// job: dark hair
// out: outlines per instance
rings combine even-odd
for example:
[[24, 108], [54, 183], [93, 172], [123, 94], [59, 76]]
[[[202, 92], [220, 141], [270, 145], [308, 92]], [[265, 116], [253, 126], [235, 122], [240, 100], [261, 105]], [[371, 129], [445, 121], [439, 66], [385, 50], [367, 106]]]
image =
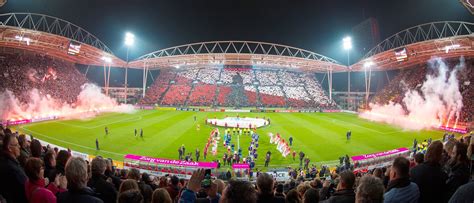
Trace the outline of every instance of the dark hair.
[[301, 201], [298, 193], [295, 189], [291, 189], [293, 190], [290, 190], [287, 194], [285, 198], [286, 202], [287, 203], [299, 203]]
[[152, 182], [152, 181], [148, 173], [142, 173], [142, 175], [141, 179], [143, 182], [148, 184], [148, 183]]
[[34, 157], [30, 157], [32, 158], [28, 158], [26, 163], [25, 166], [25, 172], [29, 179], [33, 181], [35, 181], [41, 178], [39, 175], [40, 171], [43, 166], [43, 162], [41, 159]]
[[23, 148], [23, 147], [27, 140], [26, 139], [26, 138], [25, 134], [20, 134], [18, 137], [18, 141], [21, 147]]
[[368, 175], [364, 175], [359, 181], [359, 184], [357, 188], [356, 197], [356, 202], [363, 202], [378, 203], [382, 203], [383, 201], [384, 190], [384, 186], [381, 179]]
[[7, 132], [3, 139], [3, 145], [2, 147], [3, 151], [9, 151], [9, 146], [13, 139], [14, 138], [16, 138], [16, 136], [12, 134], [8, 133]]
[[417, 164], [420, 164], [424, 162], [424, 154], [422, 153], [417, 153], [416, 155], [415, 153], [414, 159]]
[[339, 174], [341, 183], [344, 183], [346, 189], [352, 189], [354, 185], [355, 181], [355, 176], [352, 171], [348, 170], [345, 170]]
[[425, 162], [430, 163], [434, 163], [439, 164], [442, 158], [443, 148], [443, 143], [442, 145], [441, 141], [438, 140], [433, 142], [429, 145], [429, 146], [425, 156]]
[[173, 186], [177, 186], [179, 184], [180, 180], [177, 176], [173, 175], [172, 177], [171, 175], [170, 181]]
[[38, 141], [40, 140], [35, 139], [31, 141], [30, 146], [31, 156], [33, 157], [40, 158], [42, 153], [42, 146], [40, 142]]
[[48, 150], [45, 155], [44, 158], [45, 165], [49, 166], [47, 167], [53, 167], [51, 166], [50, 165], [51, 160], [55, 159], [55, 152], [52, 150]]
[[276, 192], [281, 193], [283, 193], [283, 187], [284, 189], [283, 184], [282, 185], [281, 183], [277, 185], [276, 188]]
[[404, 157], [398, 157], [393, 161], [392, 168], [392, 169], [396, 171], [398, 176], [402, 178], [410, 177], [409, 176], [409, 168], [410, 164], [409, 160]]
[[120, 185], [118, 192], [121, 193], [125, 192], [126, 191], [135, 189], [139, 189], [139, 187], [137, 181], [132, 179], [128, 179], [123, 181], [122, 182]]
[[379, 179], [383, 179], [383, 173], [384, 173], [382, 168], [376, 168], [373, 172], [372, 174], [376, 177], [381, 178]]
[[273, 187], [274, 182], [273, 177], [269, 174], [265, 173], [261, 173], [257, 178], [257, 186], [261, 194], [272, 194], [273, 190], [274, 185]]
[[127, 190], [127, 191], [120, 193], [117, 200], [118, 203], [139, 203], [143, 202], [144, 199], [142, 195], [139, 190]]
[[319, 202], [319, 197], [320, 199], [319, 193], [316, 189], [312, 188], [308, 188], [304, 194], [303, 199], [303, 203], [314, 203]]
[[469, 161], [467, 155], [467, 150], [468, 146], [465, 143], [457, 142], [455, 146], [456, 150], [456, 156], [460, 156], [458, 161], [457, 159], [456, 162], [464, 163], [468, 163]]
[[128, 170], [130, 171], [129, 172], [127, 178], [129, 179], [140, 180], [140, 171], [138, 169], [132, 168]]
[[234, 180], [230, 180], [224, 192], [223, 196], [225, 196], [226, 203], [238, 203], [242, 202], [251, 203], [256, 203], [257, 201], [257, 195], [255, 190], [250, 182], [246, 181]]
[[56, 159], [57, 165], [64, 166], [65, 166], [67, 162], [70, 157], [70, 153], [68, 151], [64, 150], [60, 150], [56, 157]]
[[121, 169], [120, 172], [120, 178], [124, 178], [122, 179], [127, 178], [128, 174], [128, 170], [125, 169]]

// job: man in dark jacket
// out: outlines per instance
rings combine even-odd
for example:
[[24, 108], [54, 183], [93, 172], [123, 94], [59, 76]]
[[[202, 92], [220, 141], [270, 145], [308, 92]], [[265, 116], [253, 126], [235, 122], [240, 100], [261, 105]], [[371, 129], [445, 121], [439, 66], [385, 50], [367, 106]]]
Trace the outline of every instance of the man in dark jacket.
[[174, 200], [179, 193], [180, 188], [179, 187], [179, 178], [176, 176], [172, 176], [167, 187], [165, 188], [168, 192], [172, 200]]
[[[337, 186], [337, 189], [335, 193], [330, 197], [326, 200], [321, 202], [328, 203], [351, 203], [355, 202], [355, 193], [353, 188], [355, 181], [355, 176], [351, 171], [347, 170], [340, 173], [340, 180]], [[329, 187], [330, 185], [328, 180], [326, 180], [320, 192], [320, 197], [323, 198], [327, 197], [329, 192]]]
[[258, 192], [257, 197], [257, 203], [284, 203], [285, 199], [281, 197], [274, 196], [274, 181], [272, 176], [267, 173], [261, 173], [257, 178], [257, 188]]
[[468, 202], [474, 202], [474, 193], [471, 191], [474, 191], [474, 182], [470, 181], [472, 182], [465, 184], [457, 189], [457, 190], [451, 198], [450, 197], [449, 203]]
[[72, 157], [67, 163], [65, 169], [66, 176], [68, 184], [68, 191], [64, 192], [58, 194], [57, 203], [81, 203], [85, 202], [92, 203], [103, 203], [102, 200], [94, 196], [95, 195], [94, 191], [87, 186], [87, 164], [82, 158], [78, 157]]
[[469, 182], [470, 177], [469, 164], [469, 160], [467, 156], [467, 145], [458, 141], [454, 146], [451, 159], [450, 159], [447, 167], [448, 171], [448, 178], [446, 182], [447, 186], [447, 193], [446, 198], [449, 199], [461, 185], [463, 185]]
[[17, 159], [20, 155], [20, 146], [18, 141], [16, 137], [12, 134], [6, 134], [3, 140], [2, 151], [0, 157], [0, 195], [4, 197], [8, 203], [20, 203], [27, 202], [25, 194], [25, 183], [27, 178]]
[[88, 186], [93, 189], [97, 194], [98, 192], [98, 197], [106, 203], [115, 203], [116, 201], [117, 196], [117, 192], [114, 185], [111, 183], [107, 182], [107, 176], [104, 175], [107, 165], [105, 160], [101, 157], [97, 157], [92, 160], [91, 165], [92, 178], [88, 181]]
[[429, 147], [425, 156], [425, 162], [413, 168], [410, 175], [412, 182], [416, 183], [419, 188], [420, 192], [420, 197], [419, 202], [424, 203], [424, 202], [429, 203], [446, 202], [444, 201], [446, 190], [446, 185], [447, 175], [442, 169], [441, 165], [439, 164], [442, 158], [443, 148], [443, 144], [439, 141], [434, 141]]
[[112, 159], [108, 158], [110, 159], [106, 159], [107, 166], [106, 170], [104, 174], [109, 178], [111, 178], [113, 185], [114, 183], [115, 189], [119, 189], [120, 185], [121, 185], [121, 181], [119, 177], [115, 176], [115, 171], [113, 167], [113, 163]]
[[413, 203], [417, 203], [420, 195], [418, 186], [414, 183], [409, 181], [409, 167], [410, 163], [409, 160], [404, 157], [397, 157], [394, 161], [391, 167], [390, 174], [390, 181], [384, 195], [384, 203], [392, 203], [402, 202]]

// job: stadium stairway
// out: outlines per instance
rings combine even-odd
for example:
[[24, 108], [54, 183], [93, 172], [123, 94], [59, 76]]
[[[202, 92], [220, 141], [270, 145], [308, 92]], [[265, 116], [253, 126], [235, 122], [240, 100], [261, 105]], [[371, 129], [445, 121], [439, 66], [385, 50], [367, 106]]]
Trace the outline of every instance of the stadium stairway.
[[193, 92], [195, 88], [195, 84], [193, 83], [191, 86], [191, 88], [186, 97], [186, 99], [184, 103], [184, 106], [189, 106], [188, 103], [189, 105], [189, 101], [191, 93]]
[[212, 101], [213, 106], [217, 106], [218, 102], [218, 96], [220, 92], [220, 85], [216, 85], [215, 96], [214, 94], [213, 103]]

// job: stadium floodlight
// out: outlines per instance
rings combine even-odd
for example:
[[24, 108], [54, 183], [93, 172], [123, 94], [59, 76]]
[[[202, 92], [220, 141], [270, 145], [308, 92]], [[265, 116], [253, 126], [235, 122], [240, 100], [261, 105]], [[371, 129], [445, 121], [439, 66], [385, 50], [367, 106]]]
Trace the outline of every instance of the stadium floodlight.
[[343, 38], [343, 46], [344, 50], [348, 50], [352, 49], [352, 41], [351, 37], [347, 37], [349, 36]]
[[376, 64], [372, 61], [366, 61], [363, 66], [365, 67], [363, 68], [368, 68]]
[[107, 56], [103, 56], [101, 59], [105, 62], [107, 63], [111, 63], [112, 61], [112, 59], [111, 58]]
[[460, 46], [459, 44], [452, 44], [454, 45], [449, 45], [444, 47], [445, 53], [450, 53], [448, 52], [452, 49], [456, 49], [461, 47]]
[[135, 37], [132, 33], [128, 32], [125, 35], [125, 45], [129, 46], [133, 46], [133, 45], [135, 41]]

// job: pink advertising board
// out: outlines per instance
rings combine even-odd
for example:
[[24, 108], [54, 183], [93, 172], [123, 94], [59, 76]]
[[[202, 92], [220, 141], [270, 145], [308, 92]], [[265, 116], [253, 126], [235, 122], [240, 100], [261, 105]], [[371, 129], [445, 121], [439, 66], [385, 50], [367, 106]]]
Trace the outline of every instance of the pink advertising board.
[[234, 169], [249, 169], [249, 165], [247, 164], [233, 164], [232, 167]]
[[354, 161], [361, 161], [374, 158], [387, 156], [402, 153], [407, 152], [410, 150], [407, 148], [399, 148], [397, 149], [390, 150], [388, 151], [380, 152], [369, 154], [360, 155], [356, 156], [352, 156], [351, 159]]
[[167, 159], [155, 158], [137, 155], [128, 154], [124, 156], [124, 159], [129, 159], [139, 161], [143, 161], [151, 163], [167, 165], [178, 166], [188, 166], [202, 168], [217, 168], [217, 163], [213, 162], [192, 162], [177, 160], [171, 160]]

